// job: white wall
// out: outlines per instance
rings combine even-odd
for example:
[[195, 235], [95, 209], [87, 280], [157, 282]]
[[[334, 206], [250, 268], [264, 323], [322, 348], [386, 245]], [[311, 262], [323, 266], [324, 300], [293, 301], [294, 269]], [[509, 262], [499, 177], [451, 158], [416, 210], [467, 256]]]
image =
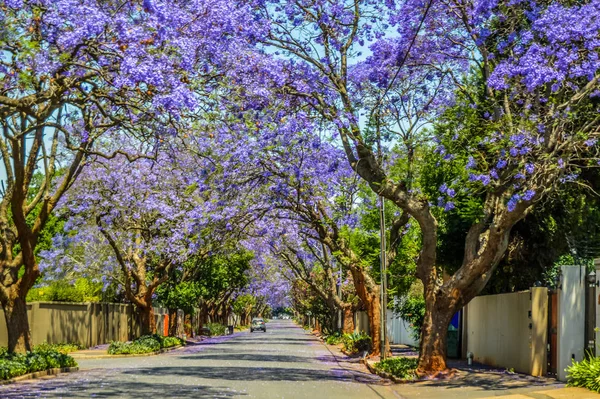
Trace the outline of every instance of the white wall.
[[585, 291], [586, 271], [585, 267], [571, 266], [562, 266], [561, 288], [558, 292], [558, 320], [557, 353], [557, 369], [558, 379], [562, 381], [566, 381], [566, 375], [565, 368], [571, 364], [573, 359], [579, 361], [583, 360], [585, 343], [584, 339], [585, 323]]
[[395, 344], [401, 344], [413, 346], [419, 346], [419, 342], [412, 338], [411, 333], [410, 323], [404, 320], [399, 316], [394, 315], [394, 312], [388, 309], [387, 312], [387, 317], [386, 324], [388, 336], [390, 343]]

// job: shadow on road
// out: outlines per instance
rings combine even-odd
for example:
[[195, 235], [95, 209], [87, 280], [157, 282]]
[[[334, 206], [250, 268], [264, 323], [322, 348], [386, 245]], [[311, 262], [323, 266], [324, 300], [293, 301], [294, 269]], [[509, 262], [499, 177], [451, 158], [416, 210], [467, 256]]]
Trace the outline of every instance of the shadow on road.
[[117, 378], [102, 382], [81, 380], [76, 385], [71, 381], [47, 381], [41, 386], [32, 385], [30, 386], [21, 384], [8, 391], [1, 391], [1, 397], [6, 399], [27, 398], [66, 398], [106, 398], [125, 397], [135, 399], [145, 399], [154, 398], [159, 392], [163, 397], [184, 399], [191, 398], [209, 398], [226, 399], [247, 394], [230, 390], [224, 387], [214, 387], [190, 385], [123, 381]]
[[210, 360], [233, 361], [250, 361], [259, 363], [260, 362], [272, 362], [295, 363], [310, 363], [314, 361], [313, 359], [297, 356], [287, 355], [263, 354], [245, 354], [237, 352], [227, 353], [207, 353], [204, 354], [200, 353], [193, 355], [179, 356], [178, 359], [193, 360]]
[[131, 369], [123, 370], [122, 373], [129, 375], [160, 376], [164, 378], [181, 377], [195, 377], [205, 379], [210, 379], [232, 381], [288, 381], [292, 382], [307, 381], [324, 381], [351, 382], [354, 378], [342, 369], [319, 370], [303, 369], [299, 368], [259, 367], [211, 367], [189, 366], [187, 367], [156, 367]]

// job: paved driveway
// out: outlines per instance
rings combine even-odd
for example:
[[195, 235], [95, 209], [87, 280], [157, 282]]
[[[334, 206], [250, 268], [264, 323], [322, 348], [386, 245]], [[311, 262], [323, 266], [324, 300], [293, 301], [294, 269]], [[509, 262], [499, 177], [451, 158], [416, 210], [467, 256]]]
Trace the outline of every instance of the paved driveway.
[[187, 347], [162, 355], [149, 357], [85, 360], [79, 361], [81, 372], [65, 374], [46, 380], [36, 380], [0, 387], [0, 398], [29, 398], [33, 397], [52, 398], [111, 398], [115, 397], [132, 398], [311, 398], [359, 398], [363, 399], [397, 397], [379, 378], [352, 368], [351, 364], [338, 363], [326, 347], [291, 321], [276, 320], [268, 323], [268, 332], [242, 333]]

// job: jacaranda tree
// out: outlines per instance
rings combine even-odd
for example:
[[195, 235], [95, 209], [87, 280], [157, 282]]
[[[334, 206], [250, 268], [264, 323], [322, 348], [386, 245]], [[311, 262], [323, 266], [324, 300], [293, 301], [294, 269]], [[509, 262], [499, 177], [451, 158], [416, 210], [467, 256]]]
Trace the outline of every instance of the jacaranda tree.
[[[417, 221], [422, 235], [416, 274], [424, 284], [426, 308], [422, 333], [419, 371], [435, 372], [446, 368], [446, 331], [453, 314], [472, 299], [485, 285], [505, 251], [510, 230], [539, 201], [563, 182], [573, 178], [577, 168], [596, 166], [597, 157], [598, 113], [598, 3], [476, 1], [458, 2], [416, 1], [382, 2], [356, 0], [332, 3], [326, 1], [300, 2], [281, 0], [256, 4], [255, 13], [269, 22], [269, 33], [260, 42], [275, 54], [282, 53], [281, 62], [288, 77], [277, 93], [303, 101], [340, 141], [350, 165], [378, 195], [386, 198]], [[470, 172], [465, 180], [449, 181], [440, 186], [441, 200], [430, 198], [412, 184], [409, 176], [393, 179], [384, 156], [386, 142], [406, 137], [406, 129], [415, 118], [429, 118], [430, 123], [453, 103], [454, 94], [465, 92], [468, 81], [481, 78], [482, 96], [471, 95], [470, 106], [480, 119], [480, 130], [457, 129], [452, 137], [438, 137], [442, 162], [461, 162]], [[463, 265], [450, 278], [443, 280], [436, 261], [437, 225], [434, 208], [453, 209], [452, 199], [458, 190], [484, 190], [485, 200], [480, 215], [466, 236]], [[456, 146], [464, 134], [481, 134], [479, 141], [465, 153]], [[402, 97], [402, 87], [416, 84], [409, 93], [417, 98]], [[369, 42], [371, 55], [362, 61], [359, 54]], [[369, 81], [370, 98], [365, 98], [360, 82]], [[409, 110], [391, 108], [391, 103], [410, 105]], [[391, 39], [384, 38], [389, 31], [396, 31]]]

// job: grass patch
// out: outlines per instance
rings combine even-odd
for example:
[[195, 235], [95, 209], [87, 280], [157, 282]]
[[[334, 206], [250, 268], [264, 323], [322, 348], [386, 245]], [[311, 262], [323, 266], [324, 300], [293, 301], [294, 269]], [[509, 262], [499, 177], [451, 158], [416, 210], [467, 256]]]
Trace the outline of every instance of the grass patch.
[[0, 351], [0, 380], [6, 380], [26, 374], [56, 368], [75, 367], [78, 363], [70, 356], [53, 349], [40, 349], [38, 345], [34, 350], [25, 354], [9, 354], [4, 347]]
[[111, 342], [108, 349], [108, 353], [112, 355], [133, 354], [142, 354], [155, 352], [165, 348], [173, 347], [184, 343], [180, 338], [171, 336], [165, 337], [154, 334], [155, 335], [148, 335], [142, 336], [131, 342], [123, 342], [115, 341]]
[[583, 387], [595, 392], [600, 392], [600, 357], [591, 357], [591, 358], [583, 360], [579, 362], [573, 362], [571, 366], [568, 366], [566, 370], [567, 374], [567, 385], [574, 387]]
[[418, 363], [418, 359], [414, 358], [398, 357], [390, 358], [381, 361], [374, 364], [376, 370], [385, 372], [397, 378], [408, 380], [413, 380], [417, 378], [415, 371], [417, 367]]

